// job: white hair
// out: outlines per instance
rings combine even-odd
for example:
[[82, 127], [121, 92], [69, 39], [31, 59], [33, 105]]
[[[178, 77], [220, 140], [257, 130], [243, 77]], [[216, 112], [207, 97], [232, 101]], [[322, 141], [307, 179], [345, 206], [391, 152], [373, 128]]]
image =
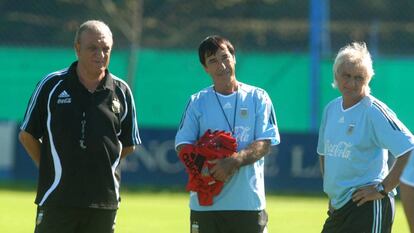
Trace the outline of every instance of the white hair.
[[[350, 63], [364, 68], [367, 73], [368, 83], [375, 74], [373, 68], [371, 56], [368, 50], [365, 42], [353, 42], [345, 46], [340, 49], [335, 59], [333, 67], [333, 72], [334, 74], [332, 86], [335, 88], [337, 87], [336, 77], [338, 73], [339, 68], [346, 63]], [[370, 88], [368, 84], [366, 86], [366, 92], [370, 94]]]
[[80, 38], [81, 34], [85, 31], [89, 31], [102, 33], [110, 37], [112, 42], [113, 40], [112, 33], [108, 25], [101, 21], [97, 20], [88, 20], [81, 24], [80, 26], [76, 32], [74, 42], [76, 44], [80, 42]]

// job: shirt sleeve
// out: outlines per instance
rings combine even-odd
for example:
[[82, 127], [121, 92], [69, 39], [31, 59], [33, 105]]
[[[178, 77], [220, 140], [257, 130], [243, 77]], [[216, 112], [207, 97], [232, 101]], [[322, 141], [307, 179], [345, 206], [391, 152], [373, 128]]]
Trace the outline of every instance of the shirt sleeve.
[[389, 150], [396, 158], [411, 150], [414, 148], [414, 139], [412, 134], [406, 127], [397, 117], [393, 111], [386, 106], [374, 103], [371, 109], [370, 114], [370, 118], [373, 130], [374, 135], [374, 142], [380, 147]]
[[38, 83], [29, 101], [25, 114], [23, 122], [20, 128], [21, 130], [25, 131], [30, 134], [37, 139], [43, 137], [45, 128], [46, 119], [47, 95], [47, 91], [43, 80]]
[[175, 142], [175, 148], [182, 144], [192, 144], [197, 140], [199, 133], [200, 129], [199, 122], [199, 113], [196, 109], [196, 103], [194, 102], [194, 98], [191, 98], [187, 104], [186, 108], [183, 114], [179, 128], [176, 135]]
[[328, 107], [325, 107], [322, 117], [319, 129], [318, 140], [317, 149], [317, 153], [320, 155], [325, 155], [325, 143], [324, 139], [325, 131], [326, 124], [327, 112]]
[[121, 120], [121, 134], [118, 139], [122, 142], [124, 148], [125, 147], [142, 144], [141, 143], [141, 141], [139, 133], [137, 121], [136, 110], [134, 99], [131, 91], [129, 87], [125, 84], [124, 96], [125, 100], [124, 115]]
[[257, 92], [257, 96], [256, 115], [255, 136], [255, 140], [270, 140], [272, 145], [276, 145], [280, 143], [280, 137], [277, 124], [276, 117], [273, 105], [271, 100], [269, 96], [266, 91], [259, 89]]

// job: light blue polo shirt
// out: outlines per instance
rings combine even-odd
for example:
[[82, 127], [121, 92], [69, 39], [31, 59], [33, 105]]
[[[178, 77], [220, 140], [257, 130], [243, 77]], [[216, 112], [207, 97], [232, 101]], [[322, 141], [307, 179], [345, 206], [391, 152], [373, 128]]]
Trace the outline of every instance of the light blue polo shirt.
[[363, 98], [360, 102], [348, 109], [343, 109], [342, 104], [342, 97], [336, 98], [327, 105], [324, 111], [320, 128], [317, 150], [318, 154], [324, 157], [325, 164], [323, 181], [324, 191], [329, 196], [332, 206], [336, 209], [338, 209], [347, 203], [352, 197], [352, 193], [358, 188], [364, 186], [381, 182], [388, 175], [389, 169], [387, 164], [388, 158], [388, 151], [390, 151], [394, 157], [399, 157], [414, 148], [414, 141], [413, 136], [407, 128], [399, 121], [393, 111], [389, 109], [386, 105], [374, 97], [370, 95]]
[[[191, 98], [183, 115], [179, 129], [176, 135], [175, 144], [176, 147], [182, 144], [194, 144], [202, 134], [209, 129], [214, 130], [224, 130], [230, 132], [234, 131], [234, 135], [238, 144], [238, 152], [257, 140], [270, 140], [272, 145], [279, 145], [280, 139], [275, 114], [271, 100], [266, 92], [262, 89], [239, 82], [239, 86], [238, 91], [230, 95], [225, 96], [215, 92], [212, 85], [191, 96]], [[241, 167], [228, 182], [226, 182], [220, 194], [214, 198], [212, 206], [200, 206], [195, 192], [190, 192], [190, 209], [198, 211], [223, 210], [260, 210], [265, 209], [264, 170], [264, 157], [253, 164]]]

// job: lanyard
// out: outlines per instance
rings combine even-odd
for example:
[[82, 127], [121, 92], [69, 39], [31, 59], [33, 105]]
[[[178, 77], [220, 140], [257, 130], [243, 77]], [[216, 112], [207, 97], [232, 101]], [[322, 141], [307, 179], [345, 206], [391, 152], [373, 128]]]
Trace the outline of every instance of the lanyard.
[[218, 103], [220, 107], [221, 111], [224, 116], [230, 130], [233, 136], [234, 134], [235, 136], [235, 129], [236, 117], [236, 113], [238, 98], [238, 91], [237, 89], [236, 96], [234, 107], [233, 121], [233, 125], [231, 126], [230, 122], [226, 114], [217, 94], [216, 90], [214, 88], [214, 93], [216, 97]]

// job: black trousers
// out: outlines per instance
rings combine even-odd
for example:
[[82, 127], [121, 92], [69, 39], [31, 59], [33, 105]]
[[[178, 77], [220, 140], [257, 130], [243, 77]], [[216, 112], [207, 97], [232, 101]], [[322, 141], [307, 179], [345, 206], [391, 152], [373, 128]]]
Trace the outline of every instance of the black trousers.
[[114, 233], [115, 221], [117, 210], [112, 210], [88, 208], [76, 208], [54, 207], [38, 207], [37, 209], [35, 233]]
[[267, 227], [268, 217], [265, 210], [259, 211], [193, 211], [192, 209], [190, 216], [190, 232], [193, 233], [267, 233]]
[[323, 227], [322, 233], [391, 233], [391, 230], [395, 213], [395, 207], [394, 198], [387, 196], [380, 200], [370, 201], [365, 203], [359, 207], [351, 200], [344, 206], [332, 213], [328, 212], [328, 217]]

